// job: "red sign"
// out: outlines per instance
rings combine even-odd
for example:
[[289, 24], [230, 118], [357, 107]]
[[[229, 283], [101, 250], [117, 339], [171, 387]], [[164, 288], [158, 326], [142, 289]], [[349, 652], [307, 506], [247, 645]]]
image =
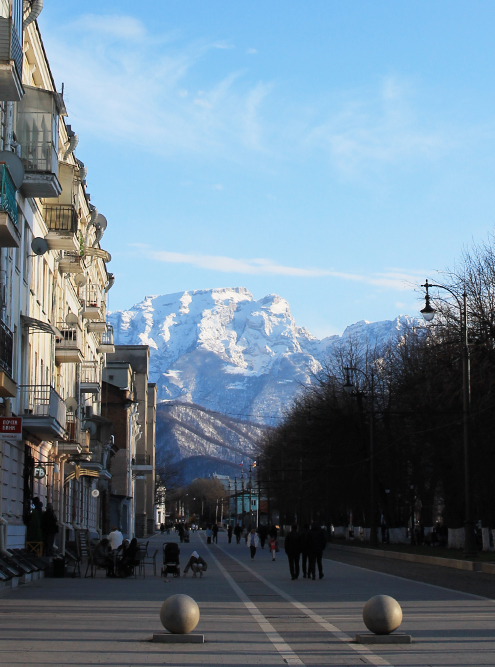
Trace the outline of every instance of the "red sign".
[[22, 417], [0, 417], [0, 438], [3, 439], [22, 440]]

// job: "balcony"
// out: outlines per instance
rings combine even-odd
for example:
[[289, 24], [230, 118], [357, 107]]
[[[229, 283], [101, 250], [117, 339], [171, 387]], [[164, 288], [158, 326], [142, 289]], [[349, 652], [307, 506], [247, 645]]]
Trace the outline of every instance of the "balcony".
[[101, 390], [101, 381], [100, 364], [97, 362], [84, 362], [81, 366], [80, 385], [80, 393], [86, 393], [99, 394]]
[[91, 321], [87, 323], [87, 331], [91, 333], [100, 334], [104, 334], [107, 330], [108, 324], [104, 321]]
[[49, 249], [58, 251], [63, 250], [78, 253], [80, 245], [77, 237], [78, 223], [78, 216], [75, 207], [71, 205], [44, 205], [44, 215], [45, 223], [49, 231], [45, 238], [48, 244]]
[[16, 198], [16, 189], [7, 166], [5, 163], [0, 163], [0, 247], [14, 247], [18, 248], [20, 244], [20, 231], [18, 227], [18, 216]]
[[153, 467], [151, 463], [151, 459], [150, 455], [136, 455], [136, 457], [132, 459], [132, 471], [137, 474], [143, 475], [153, 474]]
[[101, 334], [101, 340], [99, 345], [97, 349], [98, 353], [114, 354], [115, 350], [115, 346], [113, 340], [113, 328], [110, 324], [106, 326], [106, 331]]
[[22, 82], [22, 63], [23, 59], [22, 46], [22, 14], [23, 4], [22, 0], [0, 0], [0, 101], [20, 101], [24, 93]]
[[101, 289], [99, 286], [91, 284], [86, 284], [81, 289], [82, 317], [88, 320], [100, 320], [101, 316]]
[[55, 346], [55, 360], [57, 365], [64, 363], [81, 363], [83, 360], [83, 350], [82, 331], [78, 325], [68, 325], [65, 323], [61, 323], [57, 325], [62, 337], [56, 337]]
[[23, 428], [40, 440], [64, 439], [66, 432], [66, 404], [51, 385], [20, 385], [21, 396], [21, 415], [23, 419]]
[[79, 255], [79, 253], [72, 251], [65, 251], [64, 256], [59, 260], [58, 267], [59, 273], [76, 274], [83, 274], [85, 269], [84, 258]]
[[24, 96], [17, 107], [15, 134], [21, 150], [20, 157], [25, 169], [25, 175], [22, 190], [25, 197], [38, 197], [51, 198], [58, 197], [62, 190], [58, 177], [58, 136], [59, 114], [66, 114], [61, 96], [57, 93], [26, 85]]
[[17, 388], [16, 384], [12, 379], [12, 368], [13, 346], [13, 335], [9, 328], [0, 320], [0, 397], [15, 397], [17, 393]]

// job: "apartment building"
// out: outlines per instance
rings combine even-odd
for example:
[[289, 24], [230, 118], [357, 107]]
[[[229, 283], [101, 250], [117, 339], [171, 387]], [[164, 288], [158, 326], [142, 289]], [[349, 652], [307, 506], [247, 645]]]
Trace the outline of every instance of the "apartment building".
[[[108, 358], [115, 353], [112, 330], [106, 321], [107, 294], [115, 279], [107, 267], [112, 257], [103, 247], [107, 220], [95, 207], [86, 188], [86, 167], [76, 156], [78, 136], [68, 122], [62, 91], [55, 85], [36, 19], [42, 8], [42, 0], [0, 0], [0, 457], [0, 552], [7, 547], [24, 547], [34, 499], [53, 504], [60, 524], [58, 547], [61, 551], [78, 529], [88, 529], [94, 537], [107, 531], [111, 513], [111, 460], [118, 455], [114, 432], [119, 426], [101, 412], [103, 373]], [[150, 510], [146, 487], [139, 476], [135, 500], [140, 526]], [[144, 453], [154, 460], [154, 440], [138, 446], [136, 457]], [[146, 388], [142, 429], [147, 433], [148, 392]]]
[[[102, 414], [119, 426], [115, 433], [115, 446], [119, 449], [109, 465], [112, 476], [111, 484], [110, 507], [112, 523], [119, 526], [125, 534], [135, 534], [139, 539], [153, 534], [155, 530], [155, 442], [157, 393], [156, 384], [148, 382], [149, 370], [149, 347], [136, 345], [116, 345], [114, 353], [107, 355], [106, 367], [104, 371], [104, 396], [102, 406]], [[118, 416], [118, 412], [126, 414], [123, 418]]]

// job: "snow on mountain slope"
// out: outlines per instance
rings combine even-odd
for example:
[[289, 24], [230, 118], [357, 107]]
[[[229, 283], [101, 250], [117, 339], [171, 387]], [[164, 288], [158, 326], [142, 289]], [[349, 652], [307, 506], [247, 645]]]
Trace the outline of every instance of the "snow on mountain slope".
[[[108, 320], [113, 325], [116, 344], [144, 344], [150, 347], [150, 381], [158, 383], [158, 400], [194, 404], [231, 418], [259, 422], [270, 425], [275, 424], [301, 387], [310, 382], [311, 374], [319, 371], [333, 344], [343, 339], [352, 338], [372, 344], [384, 342], [404, 327], [413, 323], [414, 319], [401, 316], [392, 321], [372, 323], [362, 321], [348, 327], [342, 335], [318, 340], [307, 329], [296, 325], [287, 301], [278, 295], [270, 294], [256, 301], [247, 289], [241, 287], [203, 290], [148, 297], [128, 310], [110, 313]], [[237, 454], [227, 448], [218, 448], [207, 436], [203, 441], [194, 430], [185, 431], [173, 418], [166, 420], [163, 411], [163, 424], [168, 423], [162, 435], [182, 459], [197, 455], [237, 463]], [[206, 437], [211, 426], [202, 414], [200, 429]], [[191, 421], [198, 418], [194, 410], [190, 408]], [[216, 425], [225, 437], [225, 431], [219, 421]], [[245, 441], [241, 449], [251, 451]]]

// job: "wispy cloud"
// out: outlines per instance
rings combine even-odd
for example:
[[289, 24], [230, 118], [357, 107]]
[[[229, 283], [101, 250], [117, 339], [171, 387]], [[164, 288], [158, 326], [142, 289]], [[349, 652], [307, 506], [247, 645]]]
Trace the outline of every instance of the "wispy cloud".
[[[342, 174], [352, 177], [364, 171], [389, 165], [399, 165], [415, 159], [431, 160], [452, 147], [449, 133], [427, 115], [415, 114], [416, 90], [399, 78], [387, 77], [379, 87], [350, 91], [332, 91], [327, 98], [294, 100], [284, 99], [274, 82], [253, 80], [249, 70], [232, 70], [230, 52], [234, 47], [229, 41], [187, 42], [176, 33], [156, 35], [140, 21], [130, 16], [85, 14], [68, 26], [57, 26], [56, 35], [45, 30], [52, 66], [58, 79], [66, 81], [66, 103], [79, 132], [90, 132], [101, 140], [133, 143], [162, 155], [176, 152], [202, 154], [246, 163], [246, 155], [269, 157], [273, 160], [304, 159], [309, 154], [327, 154], [334, 167]], [[221, 52], [216, 58], [223, 58], [224, 74], [215, 80], [204, 66], [215, 49]], [[246, 53], [254, 55], [256, 48], [248, 48]]]
[[414, 92], [409, 85], [393, 77], [385, 78], [379, 89], [354, 91], [341, 94], [339, 100], [331, 100], [335, 110], [329, 112], [323, 121], [309, 128], [306, 138], [308, 144], [327, 150], [332, 161], [338, 170], [349, 175], [376, 165], [380, 166], [408, 162], [418, 158], [432, 160], [443, 154], [452, 145], [447, 128], [436, 126], [434, 122], [423, 122], [418, 118], [413, 106]]
[[148, 258], [160, 262], [174, 264], [185, 264], [197, 268], [226, 273], [253, 275], [274, 275], [304, 278], [331, 277], [346, 281], [357, 282], [395, 290], [410, 290], [412, 285], [417, 284], [420, 273], [394, 270], [387, 270], [381, 273], [365, 274], [351, 273], [319, 268], [303, 268], [279, 264], [270, 259], [264, 258], [254, 258], [250, 259], [211, 255], [191, 254], [154, 250], [149, 246], [134, 243], [129, 245], [136, 248]]
[[249, 48], [246, 50], [246, 54], [251, 55], [256, 55], [258, 52], [258, 50], [254, 48]]

